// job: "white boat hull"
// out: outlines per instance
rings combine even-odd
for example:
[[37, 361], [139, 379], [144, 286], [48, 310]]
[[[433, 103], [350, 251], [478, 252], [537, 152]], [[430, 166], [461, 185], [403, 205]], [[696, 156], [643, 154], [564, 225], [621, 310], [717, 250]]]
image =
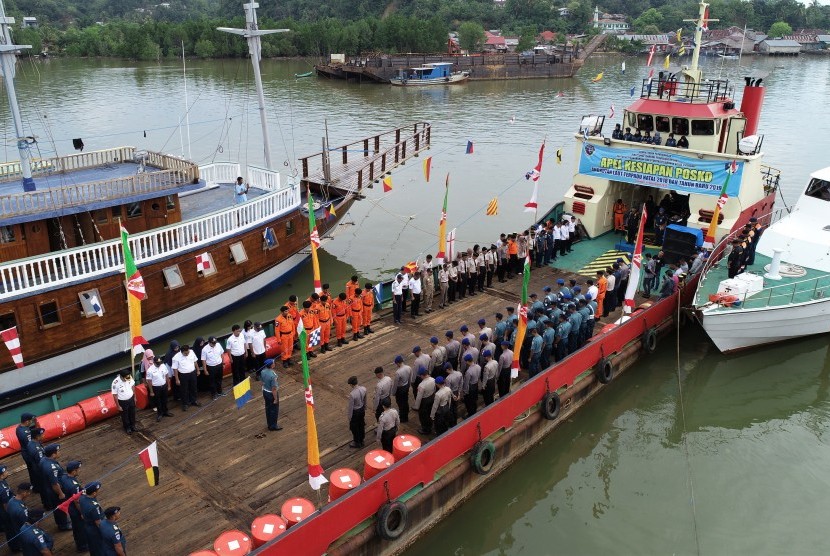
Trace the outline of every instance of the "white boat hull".
[[[300, 252], [287, 258], [273, 267], [233, 287], [199, 303], [184, 307], [172, 314], [143, 324], [144, 337], [155, 338], [167, 336], [176, 331], [191, 326], [193, 322], [197, 322], [217, 313], [247, 297], [279, 282], [309, 258], [309, 254]], [[127, 334], [119, 334], [68, 352], [59, 356], [28, 364], [22, 368], [8, 371], [0, 374], [0, 391], [7, 392], [25, 388], [75, 371], [101, 359], [100, 353], [123, 353], [126, 365], [128, 342]]]
[[700, 313], [702, 317], [701, 322], [704, 329], [720, 351], [726, 353], [761, 345], [830, 332], [830, 297], [798, 304], [751, 309], [716, 310], [711, 312], [704, 310]]
[[436, 78], [432, 79], [409, 79], [403, 80], [395, 78], [390, 80], [390, 83], [395, 86], [402, 86], [409, 87], [416, 86], [439, 85], [443, 85], [459, 83], [469, 79], [469, 74], [463, 73], [457, 73], [447, 77]]

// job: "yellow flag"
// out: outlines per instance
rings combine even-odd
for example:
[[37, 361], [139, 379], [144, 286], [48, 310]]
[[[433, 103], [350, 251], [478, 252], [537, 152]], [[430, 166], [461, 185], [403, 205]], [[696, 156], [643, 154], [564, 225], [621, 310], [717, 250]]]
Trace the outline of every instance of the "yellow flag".
[[486, 210], [486, 215], [490, 216], [498, 214], [498, 200], [495, 196], [489, 203]]
[[680, 42], [681, 40], [682, 32], [682, 28], [681, 28], [677, 30], [676, 35], [677, 41]]
[[670, 65], [670, 54], [667, 54], [665, 58], [664, 63], [663, 65], [665, 69], [668, 69]]
[[598, 82], [602, 80], [604, 74], [603, 72], [599, 72], [596, 77], [591, 80], [593, 82]]

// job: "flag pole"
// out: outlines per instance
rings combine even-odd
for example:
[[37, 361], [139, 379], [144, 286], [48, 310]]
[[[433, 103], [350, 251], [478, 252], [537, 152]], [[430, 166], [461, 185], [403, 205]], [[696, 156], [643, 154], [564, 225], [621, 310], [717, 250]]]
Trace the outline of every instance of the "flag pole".
[[[129, 360], [128, 368], [129, 368], [133, 377], [134, 382], [136, 377], [134, 376], [135, 368], [135, 356], [133, 352], [132, 339], [132, 331], [129, 325], [129, 309], [128, 312], [128, 329], [127, 333], [128, 337], [128, 348], [127, 348]], [[123, 226], [122, 221], [120, 216], [116, 217], [119, 229], [119, 234]], [[127, 303], [129, 308], [130, 298], [130, 294], [128, 290], [127, 295]], [[123, 250], [122, 252], [122, 258], [123, 256]]]

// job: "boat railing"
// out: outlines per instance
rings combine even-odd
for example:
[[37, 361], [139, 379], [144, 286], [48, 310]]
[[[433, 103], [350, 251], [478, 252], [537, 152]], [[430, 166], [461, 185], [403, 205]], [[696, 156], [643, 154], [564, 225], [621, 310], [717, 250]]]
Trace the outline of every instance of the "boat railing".
[[[214, 244], [243, 230], [253, 228], [298, 208], [301, 202], [300, 189], [297, 184], [280, 190], [264, 194], [244, 203], [197, 218], [136, 234], [130, 237], [131, 248], [139, 267], [180, 253], [185, 249], [193, 249]], [[111, 240], [72, 249], [0, 264], [0, 300], [14, 296], [26, 295], [48, 288], [58, 287], [71, 283], [123, 271], [123, 261], [120, 240]]]
[[247, 165], [247, 172], [248, 182], [251, 186], [268, 191], [276, 191], [281, 189], [281, 180], [280, 173], [266, 168], [252, 165]]
[[206, 185], [213, 186], [224, 183], [229, 184], [235, 183], [237, 178], [241, 175], [241, 167], [239, 163], [231, 162], [216, 162], [209, 164], [200, 166], [199, 169], [201, 178], [205, 181]]
[[678, 102], [701, 103], [705, 104], [709, 103], [730, 101], [734, 94], [734, 88], [730, 86], [726, 80], [709, 80], [698, 83], [674, 80], [656, 79], [647, 79], [642, 80], [641, 99], [651, 99], [668, 100]]
[[767, 195], [779, 189], [780, 182], [781, 171], [766, 165], [761, 164], [761, 175], [765, 193]]
[[731, 309], [743, 310], [785, 305], [821, 299], [830, 295], [830, 273], [824, 275], [764, 288], [759, 292], [745, 292], [738, 296], [739, 303], [732, 302]]

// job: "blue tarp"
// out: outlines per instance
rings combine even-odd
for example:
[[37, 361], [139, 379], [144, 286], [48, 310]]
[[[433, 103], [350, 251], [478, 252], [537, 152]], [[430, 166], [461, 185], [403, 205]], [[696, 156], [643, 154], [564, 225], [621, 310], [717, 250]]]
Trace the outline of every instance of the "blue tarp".
[[703, 245], [704, 235], [702, 230], [696, 228], [692, 228], [687, 226], [683, 226], [676, 224], [669, 224], [667, 228], [675, 231], [690, 234], [696, 237], [695, 243], [696, 247], [700, 247]]

